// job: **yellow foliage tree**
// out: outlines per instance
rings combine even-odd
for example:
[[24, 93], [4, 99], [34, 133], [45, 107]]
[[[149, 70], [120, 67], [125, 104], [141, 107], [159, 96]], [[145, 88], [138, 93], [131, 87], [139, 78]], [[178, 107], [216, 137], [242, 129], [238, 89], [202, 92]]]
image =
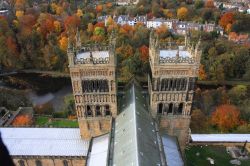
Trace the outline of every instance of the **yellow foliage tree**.
[[15, 9], [20, 9], [18, 10], [23, 9], [24, 9], [26, 1], [27, 0], [16, 0], [15, 3]]
[[177, 17], [182, 20], [186, 19], [187, 18], [188, 10], [186, 7], [182, 7], [178, 9], [177, 12]]
[[78, 9], [76, 14], [78, 17], [82, 17], [83, 15], [83, 13], [81, 9]]
[[59, 6], [57, 6], [56, 10], [56, 14], [59, 15], [61, 15], [63, 12], [63, 7]]
[[56, 12], [57, 6], [57, 4], [53, 2], [51, 5], [51, 8], [53, 12]]
[[68, 40], [68, 38], [64, 36], [62, 37], [61, 38], [59, 41], [60, 48], [65, 51], [67, 50]]
[[110, 15], [107, 20], [107, 24], [106, 22], [107, 26], [108, 26], [113, 24], [114, 22], [114, 21]]
[[58, 21], [54, 21], [54, 24], [53, 22], [55, 29], [56, 32], [61, 32], [61, 23]]
[[16, 16], [19, 20], [24, 14], [24, 11], [20, 10], [17, 10], [16, 12]]
[[88, 31], [88, 33], [92, 33], [94, 30], [94, 25], [92, 23], [88, 23], [87, 33]]

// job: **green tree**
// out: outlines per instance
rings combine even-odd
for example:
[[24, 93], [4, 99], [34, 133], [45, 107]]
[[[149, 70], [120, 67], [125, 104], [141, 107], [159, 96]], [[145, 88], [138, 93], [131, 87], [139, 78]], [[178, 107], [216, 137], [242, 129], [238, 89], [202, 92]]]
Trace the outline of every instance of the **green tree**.
[[194, 5], [196, 9], [199, 9], [203, 7], [204, 6], [204, 2], [201, 0], [195, 0], [195, 4]]
[[244, 85], [238, 85], [229, 90], [228, 94], [229, 94], [230, 99], [231, 103], [236, 104], [234, 105], [238, 105], [241, 104], [244, 99], [246, 98], [247, 92], [247, 87]]

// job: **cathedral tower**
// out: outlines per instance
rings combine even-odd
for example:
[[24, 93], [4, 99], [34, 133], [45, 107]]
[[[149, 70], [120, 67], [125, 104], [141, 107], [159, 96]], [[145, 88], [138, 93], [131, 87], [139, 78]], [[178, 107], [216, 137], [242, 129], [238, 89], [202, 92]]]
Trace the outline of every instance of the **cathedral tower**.
[[68, 54], [69, 67], [75, 101], [76, 110], [81, 134], [82, 138], [86, 139], [106, 133], [110, 131], [111, 127], [112, 118], [117, 116], [117, 101], [116, 97], [117, 91], [116, 80], [116, 76], [115, 45], [115, 38], [113, 32], [111, 35], [110, 40], [108, 45], [88, 45], [82, 46], [79, 32], [77, 32], [76, 37], [76, 44], [74, 48], [70, 42], [69, 42], [67, 54]]
[[158, 36], [152, 31], [150, 35], [149, 58], [150, 62], [151, 72], [149, 76], [149, 86], [150, 102], [151, 110], [153, 117], [158, 120], [161, 132], [166, 132], [170, 135], [177, 136], [181, 149], [183, 150], [188, 140], [188, 134], [190, 122], [191, 115], [191, 108], [193, 99], [195, 83], [198, 75], [198, 71], [200, 63], [201, 51], [199, 50], [200, 40], [197, 44], [194, 49], [189, 43], [187, 37], [185, 39], [185, 46], [175, 46], [170, 43], [168, 44], [160, 44], [158, 40]]

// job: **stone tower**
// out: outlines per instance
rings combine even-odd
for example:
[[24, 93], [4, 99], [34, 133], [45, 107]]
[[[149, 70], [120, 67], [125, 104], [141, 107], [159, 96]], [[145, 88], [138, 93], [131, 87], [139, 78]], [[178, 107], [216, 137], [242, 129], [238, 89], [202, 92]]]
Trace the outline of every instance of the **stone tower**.
[[116, 96], [117, 92], [116, 79], [116, 71], [115, 48], [115, 38], [113, 32], [111, 35], [110, 40], [108, 45], [88, 45], [82, 46], [79, 32], [77, 32], [76, 37], [76, 42], [75, 47], [69, 42], [67, 53], [68, 55], [69, 67], [75, 101], [76, 110], [81, 134], [82, 138], [86, 139], [106, 133], [111, 130], [111, 126], [112, 118], [116, 117], [117, 113], [117, 100]]
[[194, 49], [190, 44], [186, 35], [185, 39], [185, 46], [173, 46], [170, 42], [165, 44], [160, 44], [158, 40], [158, 36], [152, 31], [150, 35], [149, 58], [151, 70], [149, 77], [149, 84], [150, 104], [151, 110], [153, 117], [159, 122], [160, 132], [166, 132], [170, 135], [177, 136], [181, 150], [183, 151], [188, 140], [188, 134], [190, 122], [191, 114], [191, 109], [194, 92], [195, 83], [198, 75], [198, 71], [200, 63], [201, 51], [199, 50], [200, 40], [196, 45]]

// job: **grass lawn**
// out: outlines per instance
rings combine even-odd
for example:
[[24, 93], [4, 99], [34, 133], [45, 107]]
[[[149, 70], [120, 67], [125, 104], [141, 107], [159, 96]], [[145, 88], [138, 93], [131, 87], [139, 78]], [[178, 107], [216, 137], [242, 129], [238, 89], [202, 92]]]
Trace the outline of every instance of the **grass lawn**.
[[38, 116], [40, 117], [36, 117], [35, 120], [35, 125], [44, 126], [49, 120], [49, 118], [48, 117]]
[[[206, 159], [209, 157], [213, 159], [214, 159], [215, 163], [214, 165], [219, 166], [232, 166], [232, 164], [230, 164], [230, 160], [232, 160], [232, 159], [228, 153], [226, 151], [226, 147], [220, 146], [202, 146], [202, 149], [201, 146], [190, 146], [188, 150], [187, 148], [185, 151], [185, 154], [187, 166], [209, 166], [211, 165], [209, 161]], [[241, 161], [241, 166], [249, 166], [250, 164], [250, 160], [246, 160], [248, 161]], [[199, 157], [198, 155], [197, 157], [196, 153], [200, 153]]]
[[52, 119], [53, 120], [49, 122], [50, 117], [49, 119], [49, 117], [39, 116], [40, 117], [36, 117], [35, 120], [35, 125], [39, 125], [41, 127], [50, 127], [48, 126], [55, 127], [63, 127], [76, 128], [80, 127], [78, 125], [78, 122], [76, 121], [65, 119], [60, 120]]
[[63, 120], [54, 120], [50, 123], [48, 124], [49, 126], [58, 127], [63, 127], [78, 128], [79, 127], [78, 122], [79, 121], [65, 120], [67, 119]]

